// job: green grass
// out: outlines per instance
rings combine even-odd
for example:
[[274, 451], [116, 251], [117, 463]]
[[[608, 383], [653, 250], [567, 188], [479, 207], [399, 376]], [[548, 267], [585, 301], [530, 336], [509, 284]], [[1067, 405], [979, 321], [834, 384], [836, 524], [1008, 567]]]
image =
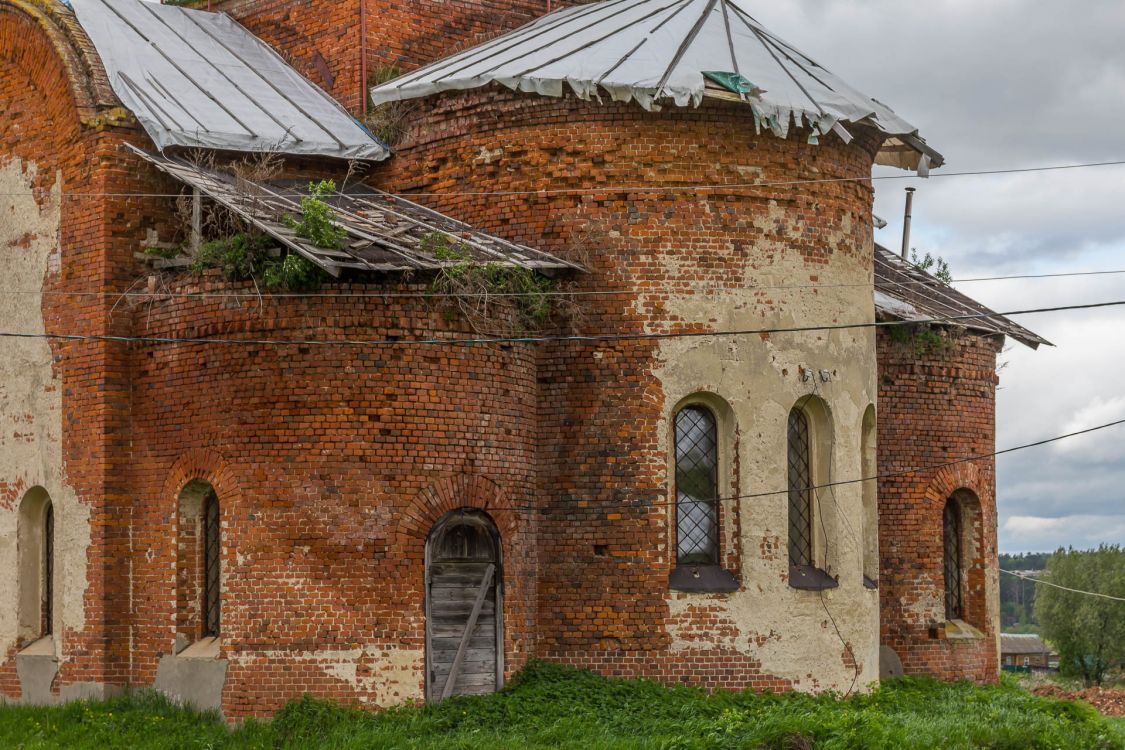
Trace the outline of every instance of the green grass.
[[271, 722], [248, 722], [229, 732], [217, 716], [198, 714], [172, 705], [148, 692], [102, 703], [69, 705], [57, 708], [0, 707], [0, 748], [89, 748], [254, 750], [395, 748], [457, 750], [539, 748], [687, 750], [697, 748], [760, 748], [786, 750], [869, 748], [984, 748], [1020, 750], [1055, 748], [1125, 750], [1125, 721], [1103, 719], [1085, 705], [1033, 697], [1010, 679], [993, 688], [907, 678], [886, 684], [873, 693], [844, 700], [829, 696], [722, 693], [710, 696], [687, 688], [668, 689], [646, 681], [611, 681], [587, 673], [535, 662], [501, 693], [490, 697], [455, 699], [436, 706], [408, 707], [372, 714], [305, 698], [287, 705]]

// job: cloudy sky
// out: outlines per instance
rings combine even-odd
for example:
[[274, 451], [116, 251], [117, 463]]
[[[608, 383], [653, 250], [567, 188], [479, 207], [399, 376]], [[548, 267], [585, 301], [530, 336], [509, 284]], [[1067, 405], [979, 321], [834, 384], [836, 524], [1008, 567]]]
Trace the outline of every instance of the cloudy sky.
[[[945, 171], [1009, 168], [1125, 159], [1125, 3], [1115, 0], [1083, 0], [1079, 3], [1026, 0], [789, 0], [780, 3], [740, 0], [759, 21], [859, 89], [885, 102], [920, 128], [922, 135], [948, 159]], [[891, 222], [876, 238], [892, 248], [900, 244], [904, 186], [917, 186], [912, 246], [945, 256], [956, 277], [1125, 269], [1125, 166], [1033, 174], [877, 182], [876, 213]], [[1013, 342], [1005, 353], [998, 402], [997, 448], [1026, 443], [1125, 417], [1125, 308], [1026, 316], [1018, 320], [1058, 345], [1035, 352]], [[1125, 542], [1125, 426], [1000, 458], [998, 465], [999, 538], [1001, 551], [1014, 552]], [[1125, 275], [962, 284], [958, 287], [998, 311], [1125, 299]]]

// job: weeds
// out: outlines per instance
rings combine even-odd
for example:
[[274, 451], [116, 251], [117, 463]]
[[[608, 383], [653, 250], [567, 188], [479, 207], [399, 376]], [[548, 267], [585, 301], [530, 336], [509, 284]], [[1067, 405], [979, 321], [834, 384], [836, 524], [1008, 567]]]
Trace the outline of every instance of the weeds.
[[254, 280], [268, 291], [309, 291], [317, 288], [323, 280], [323, 272], [308, 260], [291, 252], [281, 257], [272, 257], [270, 252], [274, 244], [267, 235], [239, 233], [229, 237], [204, 243], [193, 260], [192, 271], [199, 272], [211, 268], [219, 269], [227, 281], [243, 281]]
[[302, 197], [300, 204], [302, 216], [299, 220], [287, 214], [283, 218], [284, 223], [300, 237], [308, 240], [318, 247], [329, 249], [338, 249], [342, 247], [347, 237], [346, 231], [335, 223], [334, 213], [330, 205], [325, 201], [326, 197], [336, 192], [336, 183], [332, 180], [322, 180], [316, 183], [309, 182], [309, 195]]
[[431, 233], [422, 239], [422, 251], [446, 263], [437, 273], [431, 285], [431, 292], [448, 296], [450, 313], [455, 309], [461, 313], [478, 333], [496, 335], [539, 331], [549, 320], [554, 308], [555, 282], [531, 269], [492, 262], [481, 263], [475, 260], [463, 246], [450, 243], [446, 236], [438, 233]]
[[287, 750], [325, 748], [399, 748], [406, 750], [529, 748], [692, 750], [736, 748], [790, 750], [912, 749], [931, 750], [1082, 748], [1086, 750], [1125, 750], [1120, 721], [1112, 724], [1083, 704], [1034, 697], [1006, 678], [1000, 685], [945, 684], [925, 679], [902, 679], [888, 682], [871, 693], [843, 700], [833, 695], [728, 693], [707, 694], [690, 688], [666, 688], [644, 680], [607, 680], [590, 673], [534, 661], [500, 693], [486, 697], [457, 698], [435, 705], [401, 707], [374, 714], [305, 697], [289, 704], [270, 722], [247, 722], [229, 731], [215, 715], [191, 713], [147, 692], [102, 703], [48, 708], [0, 707], [0, 746], [26, 748], [136, 748], [140, 750], [193, 747], [220, 750]]

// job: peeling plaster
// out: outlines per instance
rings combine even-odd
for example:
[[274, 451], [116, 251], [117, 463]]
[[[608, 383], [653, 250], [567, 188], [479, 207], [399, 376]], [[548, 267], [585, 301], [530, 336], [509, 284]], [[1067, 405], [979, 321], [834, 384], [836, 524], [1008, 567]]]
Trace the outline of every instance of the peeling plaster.
[[[56, 534], [55, 633], [80, 632], [85, 628], [84, 604], [87, 585], [87, 556], [90, 543], [90, 512], [67, 482], [64, 472], [62, 442], [62, 391], [60, 374], [55, 371], [51, 349], [47, 339], [6, 339], [0, 342], [0, 602], [18, 602], [19, 581], [18, 576], [17, 522], [21, 500], [29, 489], [40, 486], [48, 492], [54, 508]], [[48, 274], [57, 272], [60, 263], [59, 234], [61, 219], [60, 176], [48, 196], [32, 197], [38, 171], [35, 164], [14, 158], [0, 164], [0, 263], [7, 286], [25, 293], [0, 296], [0, 318], [8, 330], [44, 333], [42, 288]], [[17, 644], [18, 614], [14, 606], [0, 606], [0, 653], [6, 653]], [[55, 638], [56, 657], [61, 655], [63, 639]]]
[[[862, 485], [854, 484], [819, 493], [821, 503], [833, 503], [835, 522], [828, 549], [832, 573], [839, 575], [840, 588], [818, 593], [788, 586], [787, 498], [784, 493], [727, 503], [739, 513], [724, 513], [724, 556], [730, 544], [739, 544], [742, 590], [727, 595], [668, 593], [668, 629], [672, 650], [682, 652], [709, 647], [697, 637], [702, 622], [720, 623], [722, 632], [711, 641], [759, 661], [763, 673], [790, 680], [800, 691], [833, 690], [864, 689], [879, 677], [879, 593], [863, 586]], [[835, 441], [829, 462], [832, 479], [861, 477], [862, 422], [865, 409], [876, 400], [876, 350], [872, 328], [830, 332], [661, 340], [655, 375], [663, 387], [665, 408], [661, 430], [671, 448], [672, 409], [683, 399], [697, 393], [713, 393], [729, 405], [735, 424], [720, 429], [738, 432], [738, 457], [721, 457], [720, 492], [725, 496], [786, 489], [786, 427], [789, 410], [805, 395], [816, 394], [827, 403]], [[821, 239], [834, 251], [827, 266], [809, 263], [783, 242], [767, 236], [794, 218], [773, 203], [766, 212], [746, 220], [766, 237], [754, 244], [742, 278], [697, 281], [697, 259], [693, 253], [670, 253], [663, 258], [667, 278], [686, 280], [661, 290], [662, 318], [719, 330], [788, 327], [875, 319], [870, 287], [872, 246], [855, 248], [855, 223], [848, 219]], [[835, 286], [818, 290], [773, 288], [830, 275]], [[800, 380], [801, 367], [834, 372], [829, 383]], [[860, 666], [859, 677], [848, 661], [845, 642], [850, 645]], [[642, 295], [636, 304], [640, 315], [655, 301]], [[843, 634], [838, 636], [826, 608]]]

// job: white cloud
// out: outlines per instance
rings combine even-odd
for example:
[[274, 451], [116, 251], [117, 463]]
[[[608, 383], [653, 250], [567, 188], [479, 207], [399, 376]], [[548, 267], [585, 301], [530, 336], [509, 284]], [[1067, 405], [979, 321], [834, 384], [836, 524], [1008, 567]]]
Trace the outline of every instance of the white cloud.
[[[1125, 4], [1115, 0], [1084, 0], [1079, 12], [1073, 4], [1009, 0], [940, 0], [908, 4], [897, 0], [795, 0], [784, 4], [739, 0], [763, 24], [866, 93], [890, 104], [948, 158], [947, 172], [1125, 159], [1119, 124], [1125, 120], [1125, 46], [1119, 42], [1125, 23]], [[917, 186], [912, 245], [947, 257], [956, 277], [1125, 268], [1125, 211], [1120, 210], [1125, 166], [1001, 176], [876, 181], [876, 212], [891, 223], [876, 238], [892, 248], [900, 245], [903, 186]], [[1125, 369], [1125, 308], [1020, 317], [1019, 321], [1057, 344], [1034, 352], [1016, 343], [1006, 352], [997, 407], [998, 448], [1045, 438], [1122, 416], [1125, 403], [1118, 380]], [[1125, 427], [1064, 443], [1014, 453], [997, 460], [1001, 549], [1019, 551], [1125, 540]], [[965, 284], [961, 289], [999, 311], [1125, 298], [1125, 275]], [[877, 174], [902, 174], [879, 168]]]

